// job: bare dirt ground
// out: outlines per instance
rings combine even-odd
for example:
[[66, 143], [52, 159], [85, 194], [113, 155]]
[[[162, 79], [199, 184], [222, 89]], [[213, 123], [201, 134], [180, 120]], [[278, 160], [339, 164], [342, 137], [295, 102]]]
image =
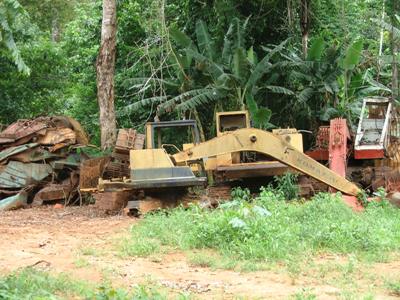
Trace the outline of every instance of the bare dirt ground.
[[41, 267], [56, 273], [63, 272], [94, 283], [100, 283], [105, 280], [109, 280], [116, 286], [122, 287], [128, 290], [137, 284], [152, 282], [165, 287], [170, 291], [181, 292], [190, 292], [195, 298], [206, 299], [233, 299], [240, 297], [247, 299], [286, 299], [292, 297], [302, 299], [308, 294], [316, 295], [320, 299], [358, 299], [373, 294], [375, 299], [397, 299], [384, 284], [390, 280], [400, 281], [400, 261], [392, 261], [388, 263], [378, 263], [354, 267], [342, 257], [320, 257], [310, 266], [297, 271], [295, 278], [285, 267], [276, 267], [268, 271], [262, 271], [241, 273], [236, 271], [220, 270], [192, 266], [183, 253], [164, 254], [158, 258], [128, 258], [119, 256], [118, 241], [127, 236], [129, 227], [141, 220], [122, 216], [108, 216], [90, 207], [70, 207], [63, 209], [55, 209], [51, 207], [37, 208], [0, 213], [0, 274], [6, 274], [20, 268], [31, 266]]

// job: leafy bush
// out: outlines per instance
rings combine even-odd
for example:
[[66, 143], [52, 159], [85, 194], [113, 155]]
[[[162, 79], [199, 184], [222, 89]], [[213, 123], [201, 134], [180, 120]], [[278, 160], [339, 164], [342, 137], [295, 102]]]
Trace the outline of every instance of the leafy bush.
[[281, 192], [287, 200], [292, 200], [297, 198], [299, 193], [299, 188], [297, 184], [297, 178], [298, 176], [299, 175], [287, 172], [284, 175], [280, 176], [276, 176], [275, 175], [274, 180], [277, 185], [277, 190]]
[[[182, 250], [195, 249], [212, 249], [217, 251], [222, 255], [233, 259], [258, 261], [269, 260], [278, 261], [288, 259], [294, 256], [312, 254], [322, 252], [368, 254], [375, 254], [400, 249], [400, 211], [389, 205], [370, 206], [362, 213], [355, 213], [343, 203], [339, 196], [333, 196], [329, 194], [319, 194], [310, 201], [304, 204], [300, 204], [296, 201], [286, 202], [282, 191], [267, 188], [263, 188], [259, 197], [250, 202], [244, 201], [237, 198], [230, 202], [225, 203], [215, 210], [211, 211], [203, 210], [197, 206], [192, 206], [188, 209], [180, 208], [146, 216], [142, 222], [132, 228], [132, 237], [124, 246], [127, 254], [134, 253], [131, 249], [135, 249], [138, 240], [142, 246], [147, 241], [153, 244], [157, 241], [162, 245]], [[161, 248], [155, 248], [160, 252]]]

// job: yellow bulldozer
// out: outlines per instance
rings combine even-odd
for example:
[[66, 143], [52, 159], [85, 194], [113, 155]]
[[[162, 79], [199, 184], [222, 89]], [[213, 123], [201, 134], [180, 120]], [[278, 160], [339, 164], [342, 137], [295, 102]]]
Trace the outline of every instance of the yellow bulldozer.
[[[104, 180], [100, 177], [96, 192], [131, 191], [134, 199], [128, 199], [130, 209], [140, 209], [147, 201], [156, 197], [145, 198], [149, 195], [166, 196], [170, 199], [173, 194], [184, 195], [179, 192], [190, 187], [207, 185], [206, 172], [211, 172], [218, 183], [250, 177], [261, 177], [279, 175], [291, 170], [304, 174], [330, 187], [347, 195], [356, 196], [360, 191], [357, 186], [310, 157], [303, 153], [303, 146], [302, 135], [295, 129], [276, 129], [271, 132], [251, 127], [248, 111], [216, 113], [216, 137], [204, 142], [200, 142], [196, 121], [190, 120], [159, 122], [151, 122], [146, 124], [145, 140], [145, 149], [133, 149], [129, 151], [129, 176], [122, 178], [113, 178]], [[175, 144], [163, 143], [162, 132], [166, 128], [178, 130], [189, 130], [193, 139], [179, 148]], [[163, 200], [157, 200], [154, 209], [158, 206], [163, 207]]]

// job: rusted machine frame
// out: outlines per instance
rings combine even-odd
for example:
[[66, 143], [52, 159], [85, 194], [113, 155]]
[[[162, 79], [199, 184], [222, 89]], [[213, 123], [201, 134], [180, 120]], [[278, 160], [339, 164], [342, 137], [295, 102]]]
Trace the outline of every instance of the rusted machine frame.
[[273, 134], [262, 130], [251, 128], [244, 129], [239, 129], [233, 132], [229, 132], [221, 136], [195, 146], [172, 156], [176, 164], [180, 163], [199, 160], [207, 157], [242, 151], [255, 151], [270, 156], [288, 166], [314, 178], [346, 194], [356, 196], [361, 190], [355, 185], [301, 152], [297, 150], [292, 146]]
[[[390, 123], [390, 119], [392, 111], [392, 104], [389, 99], [385, 98], [368, 98], [364, 99], [359, 122], [355, 139], [354, 154], [354, 159], [376, 159], [385, 157], [385, 149], [387, 148], [389, 127]], [[365, 118], [366, 108], [370, 103], [381, 104], [388, 104], [387, 109], [385, 117], [382, 131], [378, 146], [376, 145], [360, 145], [361, 140], [363, 135], [362, 132], [362, 125]]]
[[155, 139], [154, 141], [155, 134], [154, 134], [156, 129], [157, 130], [164, 128], [185, 127], [193, 128], [194, 136], [194, 144], [198, 144], [200, 141], [200, 137], [199, 132], [196, 121], [194, 120], [178, 120], [174, 121], [168, 121], [154, 122], [150, 122], [146, 123], [146, 127], [145, 131], [146, 137], [146, 149], [152, 149], [157, 148], [155, 145]]

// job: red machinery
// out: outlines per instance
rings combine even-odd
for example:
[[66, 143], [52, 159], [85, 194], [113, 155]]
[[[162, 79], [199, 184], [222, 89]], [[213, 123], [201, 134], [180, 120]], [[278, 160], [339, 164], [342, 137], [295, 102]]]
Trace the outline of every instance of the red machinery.
[[397, 173], [399, 165], [397, 157], [399, 156], [398, 149], [398, 133], [397, 124], [392, 107], [392, 103], [386, 98], [368, 98], [363, 100], [363, 105], [356, 133], [352, 135], [345, 119], [334, 119], [330, 121], [330, 126], [320, 126], [317, 136], [315, 148], [305, 153], [311, 157], [319, 161], [328, 161], [330, 169], [363, 187], [375, 191], [378, 187], [383, 186], [388, 190], [398, 189], [398, 176], [392, 174]]

